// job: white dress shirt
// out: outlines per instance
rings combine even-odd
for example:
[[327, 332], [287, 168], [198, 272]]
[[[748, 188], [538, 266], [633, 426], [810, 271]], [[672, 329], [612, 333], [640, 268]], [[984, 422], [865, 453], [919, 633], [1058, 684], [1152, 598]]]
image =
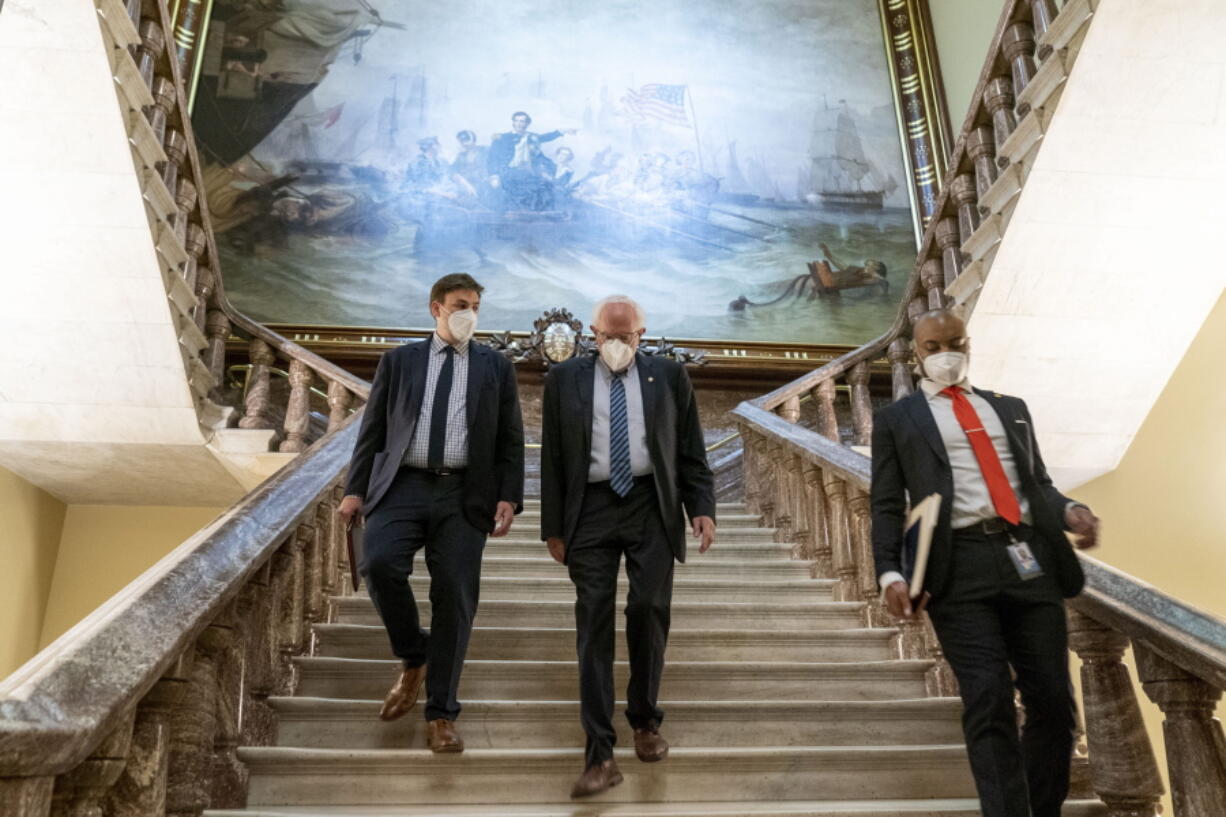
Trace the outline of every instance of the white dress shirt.
[[[594, 380], [590, 460], [588, 482], [602, 482], [610, 479], [610, 385], [614, 374], [598, 356], [594, 370]], [[632, 361], [623, 377], [626, 402], [631, 467], [633, 475], [637, 477], [652, 473], [653, 469], [648, 451], [642, 394], [636, 362]]]
[[[469, 342], [454, 346], [453, 375], [448, 405], [443, 467], [449, 469], [466, 468], [468, 457], [467, 422], [467, 392], [469, 352]], [[446, 358], [445, 351], [447, 344], [435, 333], [431, 338], [429, 351], [427, 377], [418, 420], [409, 446], [403, 463], [411, 468], [428, 468], [429, 440], [434, 398], [441, 370]]]
[[[954, 414], [952, 398], [940, 393], [944, 387], [925, 377], [920, 385], [938, 427], [953, 474], [953, 494], [951, 510], [951, 526], [955, 531], [998, 516], [977, 458], [965, 431]], [[990, 403], [975, 393], [966, 380], [958, 385], [978, 415], [996, 451], [1007, 479], [1018, 500], [1024, 525], [1032, 522], [1028, 500], [1022, 491], [1018, 470], [1003, 423]], [[883, 588], [896, 581], [906, 581], [901, 574], [891, 571], [880, 575], [879, 584]]]

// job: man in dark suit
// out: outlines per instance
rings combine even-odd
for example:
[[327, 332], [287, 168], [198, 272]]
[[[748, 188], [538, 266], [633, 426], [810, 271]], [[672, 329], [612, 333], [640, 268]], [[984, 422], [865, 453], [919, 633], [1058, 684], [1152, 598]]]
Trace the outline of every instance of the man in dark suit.
[[[913, 344], [924, 375], [917, 392], [876, 412], [872, 440], [872, 535], [877, 572], [891, 613], [910, 618], [926, 606], [945, 655], [958, 680], [964, 705], [963, 728], [984, 817], [1058, 817], [1068, 789], [1075, 716], [1068, 669], [1066, 620], [1063, 599], [1080, 593], [1085, 578], [1065, 531], [1079, 534], [1078, 547], [1092, 547], [1097, 541], [1098, 519], [1085, 507], [1061, 495], [1046, 472], [1027, 407], [1021, 399], [971, 388], [967, 379], [969, 345], [964, 322], [950, 311], [933, 311], [916, 319]], [[936, 492], [942, 500], [919, 605], [911, 602], [902, 542], [908, 499], [915, 503]], [[1025, 708], [1025, 727], [1019, 741], [1011, 669]]]
[[585, 769], [572, 790], [572, 798], [598, 794], [623, 781], [612, 754], [616, 736], [613, 724], [616, 584], [623, 553], [630, 586], [625, 613], [630, 665], [626, 714], [634, 733], [636, 756], [645, 763], [665, 759], [669, 746], [658, 731], [663, 715], [657, 703], [669, 626], [674, 561], [685, 561], [685, 514], [705, 554], [716, 535], [714, 487], [692, 387], [684, 368], [677, 362], [636, 353], [645, 326], [640, 308], [626, 296], [613, 296], [597, 304], [592, 325], [600, 355], [575, 358], [550, 370], [544, 385], [542, 450], [542, 537], [555, 560], [566, 564], [577, 591], [576, 612], [582, 723], [587, 736]]
[[[490, 348], [473, 342], [482, 287], [467, 274], [450, 274], [433, 284], [429, 307], [437, 325], [431, 338], [388, 352], [380, 360], [353, 455], [340, 512], [347, 521], [360, 512], [367, 520], [361, 571], [403, 670], [385, 699], [380, 717], [391, 721], [412, 710], [425, 679], [428, 744], [434, 752], [461, 752], [464, 745], [453, 724], [461, 709], [456, 693], [477, 607], [481, 559], [487, 535], [504, 536], [522, 505], [524, 460], [522, 424], [513, 365]], [[415, 553], [423, 547], [430, 575], [431, 633], [420, 629], [417, 606], [408, 581]]]

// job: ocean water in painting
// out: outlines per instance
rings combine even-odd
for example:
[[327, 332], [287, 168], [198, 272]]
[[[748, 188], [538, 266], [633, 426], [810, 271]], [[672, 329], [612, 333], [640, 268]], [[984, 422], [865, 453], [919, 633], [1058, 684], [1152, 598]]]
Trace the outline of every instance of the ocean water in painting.
[[640, 299], [652, 333], [677, 338], [855, 344], [880, 332], [893, 317], [916, 252], [914, 233], [876, 3], [871, 0], [764, 0], [758, 3], [620, 0], [590, 6], [559, 2], [368, 3], [350, 0], [287, 2], [283, 11], [255, 17], [237, 0], [219, 0], [195, 113], [228, 295], [242, 310], [268, 323], [413, 328], [426, 326], [429, 285], [444, 272], [469, 271], [488, 288], [481, 315], [483, 329], [526, 329], [546, 309], [565, 306], [583, 317], [598, 298], [621, 291]]

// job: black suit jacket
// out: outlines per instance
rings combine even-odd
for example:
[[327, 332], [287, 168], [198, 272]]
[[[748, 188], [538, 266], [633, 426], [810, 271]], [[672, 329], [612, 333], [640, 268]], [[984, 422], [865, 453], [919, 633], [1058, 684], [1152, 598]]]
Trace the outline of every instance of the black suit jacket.
[[[522, 509], [524, 466], [523, 430], [514, 367], [507, 359], [488, 347], [470, 341], [467, 384], [468, 466], [465, 474], [463, 506], [466, 518], [473, 526], [487, 533], [493, 531], [497, 501], [513, 503], [518, 514]], [[379, 361], [350, 465], [345, 494], [364, 496], [363, 515], [371, 513], [386, 493], [404, 459], [420, 415], [427, 374], [430, 339], [386, 352]]]
[[[925, 586], [935, 600], [946, 592], [952, 561], [952, 531], [950, 523], [954, 480], [943, 441], [924, 392], [918, 390], [911, 395], [875, 412], [872, 440], [872, 476], [871, 493], [872, 537], [877, 576], [889, 571], [901, 571], [901, 556], [908, 495], [917, 501], [933, 493], [939, 493], [943, 500], [930, 554]], [[1042, 461], [1029, 411], [1021, 399], [976, 389], [976, 393], [990, 404], [1004, 425], [1036, 533], [1031, 547], [1043, 569], [1053, 575], [1066, 598], [1078, 594], [1085, 583], [1080, 563], [1064, 533], [1064, 510], [1070, 500], [1055, 488]]]
[[[636, 355], [643, 406], [648, 449], [654, 471], [657, 497], [669, 542], [678, 561], [685, 561], [685, 517], [715, 516], [714, 478], [706, 460], [706, 450], [693, 389], [683, 366], [673, 360]], [[590, 466], [595, 356], [584, 356], [556, 366], [547, 375], [544, 386], [541, 472], [542, 512], [542, 540], [558, 537], [569, 544], [577, 527]]]

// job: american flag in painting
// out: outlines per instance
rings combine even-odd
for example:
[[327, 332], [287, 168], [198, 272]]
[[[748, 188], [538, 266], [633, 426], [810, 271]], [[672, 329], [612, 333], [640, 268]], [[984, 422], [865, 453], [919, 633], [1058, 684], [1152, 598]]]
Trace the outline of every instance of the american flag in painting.
[[685, 108], [686, 85], [646, 84], [638, 90], [628, 89], [622, 101], [628, 110], [641, 117], [657, 119], [667, 123], [684, 127], [691, 127]]

